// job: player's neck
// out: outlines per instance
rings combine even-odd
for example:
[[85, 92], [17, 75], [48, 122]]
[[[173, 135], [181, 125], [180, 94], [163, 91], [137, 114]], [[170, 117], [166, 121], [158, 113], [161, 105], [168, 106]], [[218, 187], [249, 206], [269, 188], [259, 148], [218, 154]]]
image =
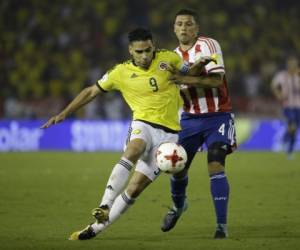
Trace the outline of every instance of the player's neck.
[[140, 65], [138, 64], [132, 59], [132, 64], [137, 67], [143, 70], [148, 70], [150, 66], [150, 64], [147, 66]]
[[186, 43], [180, 43], [179, 46], [182, 51], [187, 51], [189, 50], [195, 45], [196, 41], [197, 40], [193, 40], [193, 41]]

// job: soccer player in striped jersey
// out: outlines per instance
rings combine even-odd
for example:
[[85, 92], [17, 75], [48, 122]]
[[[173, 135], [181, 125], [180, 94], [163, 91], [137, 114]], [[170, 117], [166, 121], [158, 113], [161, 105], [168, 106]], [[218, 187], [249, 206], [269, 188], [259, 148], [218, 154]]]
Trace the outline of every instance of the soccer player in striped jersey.
[[179, 134], [179, 143], [186, 149], [188, 156], [187, 167], [181, 172], [171, 177], [171, 192], [174, 205], [168, 212], [164, 218], [161, 228], [164, 232], [171, 230], [187, 207], [186, 194], [186, 188], [188, 184], [188, 169], [197, 151], [205, 144], [208, 150], [207, 156], [208, 168], [210, 180], [211, 193], [216, 213], [216, 221], [217, 225], [214, 238], [226, 238], [228, 234], [227, 231], [227, 212], [229, 193], [229, 186], [225, 171], [225, 158], [236, 147], [234, 123], [231, 104], [225, 74], [225, 70], [221, 48], [219, 44], [216, 40], [198, 35], [199, 27], [196, 14], [193, 10], [183, 9], [175, 15], [174, 31], [179, 42], [179, 46], [175, 50], [181, 57], [191, 65], [195, 63], [199, 57], [214, 56], [216, 60], [206, 65], [202, 71], [200, 76], [183, 76], [178, 74], [174, 74], [171, 79], [181, 86], [181, 95], [184, 101], [183, 110], [181, 117], [181, 125], [182, 129]]
[[[114, 90], [120, 91], [133, 113], [133, 119], [127, 144], [124, 152], [120, 160], [113, 169], [100, 204], [93, 212], [96, 222], [79, 231], [72, 234], [69, 240], [85, 240], [93, 238], [119, 218], [130, 206], [145, 188], [158, 176], [160, 172], [156, 165], [155, 158], [156, 150], [161, 143], [166, 141], [177, 142], [180, 128], [178, 112], [182, 104], [178, 85], [169, 80], [171, 74], [169, 70], [174, 68], [181, 73], [186, 73], [189, 69], [179, 56], [174, 51], [160, 50], [155, 50], [150, 31], [141, 27], [129, 33], [129, 51], [133, 59], [117, 65], [106, 73], [95, 85], [85, 89], [59, 114], [49, 119], [41, 128], [47, 128], [52, 125], [63, 121], [67, 116], [95, 98], [99, 94]], [[131, 171], [137, 162], [136, 168], [126, 188], [125, 187]]]
[[296, 139], [297, 130], [300, 125], [300, 78], [299, 63], [296, 57], [292, 56], [287, 59], [286, 70], [279, 71], [274, 77], [271, 84], [272, 91], [277, 100], [282, 104], [283, 109], [283, 113], [287, 124], [287, 128], [283, 138], [284, 142], [287, 146], [286, 150], [287, 150], [288, 159], [292, 159], [292, 154], [294, 150]]

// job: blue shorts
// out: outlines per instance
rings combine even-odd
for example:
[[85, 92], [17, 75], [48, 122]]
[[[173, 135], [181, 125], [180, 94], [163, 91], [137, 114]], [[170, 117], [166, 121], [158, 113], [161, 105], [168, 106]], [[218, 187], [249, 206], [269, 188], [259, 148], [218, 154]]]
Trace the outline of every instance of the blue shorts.
[[181, 127], [182, 129], [179, 133], [179, 142], [186, 150], [189, 157], [187, 158], [191, 159], [200, 148], [205, 144], [207, 148], [214, 143], [219, 142], [229, 145], [227, 153], [231, 153], [236, 147], [236, 140], [235, 129], [234, 125], [233, 114], [229, 113], [217, 113], [198, 116], [183, 113], [181, 117]]
[[283, 113], [288, 124], [295, 124], [298, 128], [300, 125], [300, 108], [284, 108]]

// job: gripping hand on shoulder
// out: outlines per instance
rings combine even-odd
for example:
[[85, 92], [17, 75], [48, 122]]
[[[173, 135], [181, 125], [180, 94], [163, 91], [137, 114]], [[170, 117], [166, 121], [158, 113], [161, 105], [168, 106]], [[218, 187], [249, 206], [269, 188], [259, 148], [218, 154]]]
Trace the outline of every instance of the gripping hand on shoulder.
[[191, 66], [190, 71], [196, 70], [197, 72], [201, 72], [205, 66], [211, 62], [213, 62], [217, 64], [217, 56], [218, 55], [214, 54], [210, 56], [206, 56], [200, 57], [197, 61], [196, 59], [195, 63]]

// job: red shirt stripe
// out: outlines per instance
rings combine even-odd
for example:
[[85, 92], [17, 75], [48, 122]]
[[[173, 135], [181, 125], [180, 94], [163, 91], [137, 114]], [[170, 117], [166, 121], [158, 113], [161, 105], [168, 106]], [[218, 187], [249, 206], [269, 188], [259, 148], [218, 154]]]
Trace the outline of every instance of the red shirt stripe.
[[231, 107], [231, 100], [229, 96], [228, 90], [226, 77], [224, 75], [223, 80], [223, 84], [218, 88], [219, 102], [220, 111], [226, 112], [230, 112], [232, 108]]
[[181, 90], [180, 93], [180, 94], [183, 100], [184, 104], [183, 108], [185, 112], [189, 112], [191, 108], [191, 106], [189, 100]]
[[214, 112], [216, 109], [215, 104], [213, 98], [213, 94], [211, 89], [207, 89], [205, 90], [205, 94], [207, 105], [208, 110], [209, 114], [210, 112]]
[[182, 55], [182, 58], [185, 60], [183, 61], [188, 61], [189, 63], [189, 55], [188, 51], [183, 51], [180, 47], [180, 51]]
[[190, 94], [192, 103], [194, 110], [195, 113], [198, 114], [200, 113], [200, 107], [199, 105], [197, 92], [195, 87], [189, 87], [188, 89]]
[[211, 54], [215, 53], [216, 51], [214, 48], [214, 47], [210, 41], [206, 38], [204, 37], [200, 37], [198, 40], [206, 43], [209, 49]]
[[[231, 102], [229, 96], [227, 84], [226, 80], [224, 75], [223, 83], [220, 87], [212, 89], [205, 89], [202, 91], [198, 91], [196, 86], [186, 86], [186, 90], [181, 91], [181, 95], [184, 101], [184, 111], [193, 114], [198, 114], [218, 112], [231, 112]], [[186, 61], [190, 63], [196, 61], [195, 57], [210, 55], [214, 53], [222, 54], [222, 52], [217, 42], [205, 37], [199, 37], [193, 47], [186, 51], [183, 51], [180, 47], [176, 50], [179, 55]], [[207, 74], [215, 72], [225, 72], [223, 63], [216, 65], [211, 65], [206, 67]], [[208, 48], [208, 51], [203, 49], [204, 47]]]

